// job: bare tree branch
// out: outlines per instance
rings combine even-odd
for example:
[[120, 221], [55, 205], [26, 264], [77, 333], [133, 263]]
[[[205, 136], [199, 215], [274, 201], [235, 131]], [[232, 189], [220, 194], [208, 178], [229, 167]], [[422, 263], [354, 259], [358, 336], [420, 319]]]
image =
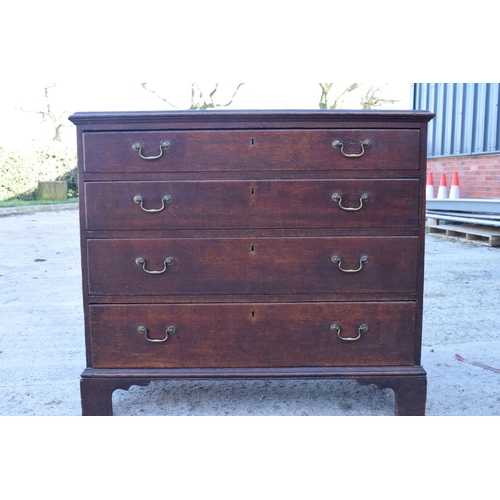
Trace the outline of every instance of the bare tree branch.
[[214, 104], [213, 95], [217, 92], [219, 83], [216, 83], [214, 89], [209, 95], [211, 101], [212, 107]]
[[386, 103], [394, 103], [399, 102], [399, 100], [391, 99], [385, 99], [376, 95], [388, 84], [384, 84], [375, 88], [373, 85], [368, 89], [365, 95], [361, 100], [362, 109], [371, 109]]
[[359, 87], [360, 83], [353, 83], [342, 92], [335, 100], [333, 105], [331, 109], [338, 109], [342, 103], [345, 96], [346, 95], [351, 92], [355, 90]]
[[329, 98], [329, 94], [332, 88], [333, 84], [331, 83], [320, 83], [320, 85], [322, 92], [319, 105], [320, 109], [338, 109], [341, 105], [344, 99], [345, 95], [357, 89], [360, 85], [360, 83], [354, 83], [345, 89], [341, 94], [337, 96], [334, 102], [331, 106], [328, 104]]
[[322, 90], [322, 92], [319, 104], [320, 109], [328, 109], [328, 95], [330, 91], [333, 84], [331, 83], [319, 83], [320, 86]]
[[174, 108], [175, 109], [179, 109], [179, 108], [171, 103], [165, 98], [161, 96], [155, 91], [153, 89], [149, 88], [147, 83], [141, 83], [141, 87], [145, 90], [153, 94], [157, 97], [163, 101], [168, 105]]
[[[220, 107], [226, 107], [231, 105], [236, 95], [240, 88], [245, 83], [239, 83], [230, 100], [230, 101], [225, 104], [219, 104], [214, 101], [214, 96], [219, 89], [219, 83], [216, 83], [214, 88], [208, 95], [209, 102], [205, 99], [203, 90], [201, 88], [197, 83], [191, 83], [191, 104], [189, 109], [196, 110], [214, 109]], [[174, 105], [161, 95], [149, 87], [147, 83], [141, 83], [141, 87], [145, 90], [149, 91], [170, 106], [176, 109], [181, 109]]]
[[[219, 83], [216, 83], [214, 88], [209, 94], [209, 98], [210, 102], [207, 103], [204, 97], [203, 92], [199, 86], [195, 82], [192, 85], [192, 98], [191, 109], [205, 110], [206, 109], [213, 109], [219, 107], [226, 107], [231, 105], [240, 88], [245, 83], [239, 83], [232, 96], [229, 102], [225, 104], [218, 104], [214, 102], [214, 96], [218, 89]], [[198, 96], [199, 100], [197, 101], [194, 100], [195, 88], [198, 92]]]
[[54, 113], [53, 102], [50, 90], [56, 87], [56, 83], [44, 87], [44, 98], [45, 96], [44, 108], [36, 111], [28, 111], [22, 108], [17, 108], [26, 113], [33, 113], [41, 115], [43, 122], [51, 122], [54, 128], [54, 134], [51, 140], [58, 142], [62, 142], [62, 131], [67, 127], [66, 122], [66, 117], [70, 114], [69, 111], [64, 111], [59, 114]]
[[228, 106], [232, 104], [233, 101], [241, 86], [245, 84], [243, 83], [239, 83], [232, 96], [230, 101], [226, 104], [223, 106]]
[[[320, 83], [320, 85], [322, 92], [319, 104], [320, 109], [336, 109], [340, 108], [346, 95], [352, 92], [360, 87], [361, 83], [354, 83], [350, 85], [341, 93], [334, 100], [333, 104], [329, 105], [329, 95], [332, 89], [333, 83]], [[362, 109], [371, 109], [378, 106], [399, 102], [399, 100], [391, 99], [386, 99], [379, 96], [379, 94], [387, 84], [376, 86], [372, 84], [361, 98], [360, 102]]]

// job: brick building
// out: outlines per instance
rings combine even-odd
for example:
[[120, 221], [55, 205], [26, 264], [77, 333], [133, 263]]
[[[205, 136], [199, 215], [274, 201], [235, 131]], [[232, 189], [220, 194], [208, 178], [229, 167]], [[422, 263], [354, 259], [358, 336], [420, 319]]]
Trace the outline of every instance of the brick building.
[[422, 83], [413, 85], [413, 109], [433, 111], [437, 116], [429, 123], [428, 148], [428, 172], [433, 173], [435, 193], [437, 193], [442, 173], [446, 174], [448, 193], [452, 182], [453, 173], [458, 172], [461, 198], [500, 198], [500, 83]]

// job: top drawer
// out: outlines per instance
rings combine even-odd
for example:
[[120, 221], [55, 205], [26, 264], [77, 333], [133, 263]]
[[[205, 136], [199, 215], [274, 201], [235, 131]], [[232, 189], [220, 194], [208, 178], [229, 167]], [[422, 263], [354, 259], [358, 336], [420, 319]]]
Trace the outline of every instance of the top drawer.
[[83, 134], [84, 156], [84, 171], [89, 172], [167, 172], [198, 171], [323, 170], [418, 170], [420, 158], [420, 131], [409, 129], [329, 129], [325, 130], [237, 130], [179, 131], [87, 132]]

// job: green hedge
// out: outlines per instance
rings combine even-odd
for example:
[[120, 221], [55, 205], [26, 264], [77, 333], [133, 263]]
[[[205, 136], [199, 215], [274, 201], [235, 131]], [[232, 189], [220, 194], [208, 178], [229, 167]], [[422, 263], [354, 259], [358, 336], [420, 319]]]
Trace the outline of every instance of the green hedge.
[[0, 201], [13, 199], [26, 200], [35, 200], [37, 196], [37, 187], [39, 181], [63, 180], [68, 182], [68, 197], [78, 197], [78, 191], [76, 150], [61, 143], [48, 142], [46, 143], [32, 143], [21, 149], [16, 149], [0, 147]]

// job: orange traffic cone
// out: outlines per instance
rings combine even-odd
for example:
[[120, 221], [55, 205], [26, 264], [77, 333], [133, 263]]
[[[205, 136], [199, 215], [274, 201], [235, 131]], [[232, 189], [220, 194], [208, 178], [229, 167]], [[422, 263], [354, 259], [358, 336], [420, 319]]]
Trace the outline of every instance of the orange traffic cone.
[[460, 197], [460, 191], [459, 186], [458, 173], [454, 171], [453, 177], [452, 184], [450, 188], [450, 192], [449, 197], [451, 199], [459, 199]]
[[432, 172], [429, 172], [427, 177], [426, 190], [426, 199], [431, 199], [435, 198], [434, 189], [434, 183], [433, 176]]
[[440, 185], [439, 185], [437, 198], [440, 199], [446, 199], [447, 197], [446, 175], [443, 173], [441, 176]]

